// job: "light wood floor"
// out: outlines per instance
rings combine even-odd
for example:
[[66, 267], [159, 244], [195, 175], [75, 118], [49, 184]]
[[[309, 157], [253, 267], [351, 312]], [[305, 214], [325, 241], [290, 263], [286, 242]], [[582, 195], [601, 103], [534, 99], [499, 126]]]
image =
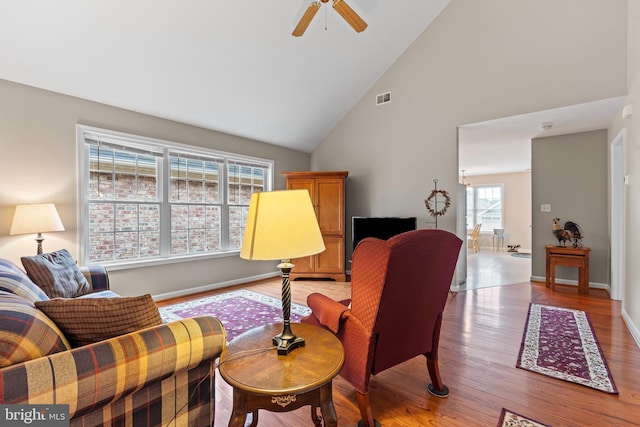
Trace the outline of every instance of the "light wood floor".
[[494, 251], [483, 248], [479, 252], [475, 253], [471, 251], [467, 251], [467, 280], [465, 284], [460, 287], [460, 290], [466, 290], [508, 285], [519, 283], [528, 282], [531, 277], [531, 258], [518, 257], [506, 251]]
[[[603, 290], [594, 290], [587, 296], [578, 296], [575, 287], [558, 285], [556, 292], [548, 291], [542, 283], [527, 283], [471, 290], [450, 296], [445, 311], [440, 344], [440, 370], [442, 378], [451, 391], [449, 398], [437, 398], [427, 394], [428, 374], [423, 357], [418, 357], [373, 377], [371, 385], [371, 400], [374, 414], [384, 427], [435, 426], [495, 426], [503, 407], [555, 426], [625, 426], [640, 425], [640, 352], [620, 317], [620, 304], [610, 300]], [[515, 368], [528, 308], [530, 302], [587, 310], [620, 394], [611, 395], [585, 387]], [[360, 418], [352, 386], [338, 376], [334, 382], [334, 399], [340, 426], [354, 426]], [[292, 283], [292, 301], [304, 304], [308, 293], [320, 292], [336, 299], [347, 298], [350, 292], [348, 283], [297, 281]], [[288, 413], [272, 413], [260, 411], [258, 426], [287, 427], [311, 426], [308, 407]], [[218, 374], [216, 380], [216, 426], [226, 426], [230, 416], [232, 397], [231, 389]], [[280, 279], [243, 286], [255, 291], [274, 296], [280, 296]]]

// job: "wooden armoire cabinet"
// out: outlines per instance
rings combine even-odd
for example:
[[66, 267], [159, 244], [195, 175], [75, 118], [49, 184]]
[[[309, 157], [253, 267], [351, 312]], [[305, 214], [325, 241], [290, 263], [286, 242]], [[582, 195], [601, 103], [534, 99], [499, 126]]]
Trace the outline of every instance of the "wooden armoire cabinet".
[[344, 171], [330, 171], [328, 172], [282, 172], [287, 181], [287, 189], [308, 189], [312, 201], [326, 248], [324, 252], [313, 256], [291, 260], [295, 266], [291, 273], [291, 279], [300, 278], [326, 278], [345, 282], [345, 182], [348, 172]]

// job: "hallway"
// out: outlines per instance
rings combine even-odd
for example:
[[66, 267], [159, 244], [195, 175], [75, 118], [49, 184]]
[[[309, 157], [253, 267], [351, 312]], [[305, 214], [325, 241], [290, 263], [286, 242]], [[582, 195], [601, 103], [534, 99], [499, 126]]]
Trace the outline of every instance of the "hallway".
[[523, 257], [524, 253], [518, 253], [484, 250], [482, 250], [477, 253], [469, 251], [467, 257], [467, 279], [466, 283], [459, 287], [459, 291], [515, 284], [518, 283], [529, 282], [531, 277], [531, 257]]

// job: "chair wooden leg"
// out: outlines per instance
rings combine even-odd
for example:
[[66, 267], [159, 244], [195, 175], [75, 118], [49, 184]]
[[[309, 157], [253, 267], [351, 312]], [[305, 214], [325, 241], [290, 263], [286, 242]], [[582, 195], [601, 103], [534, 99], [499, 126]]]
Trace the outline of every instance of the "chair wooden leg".
[[361, 416], [361, 420], [358, 424], [358, 427], [370, 427], [381, 426], [373, 417], [369, 397], [369, 393], [361, 393], [356, 390], [356, 394]]
[[438, 361], [431, 358], [427, 356], [427, 365], [429, 373], [432, 383], [428, 385], [428, 389], [429, 393], [435, 396], [440, 397], [447, 397], [449, 394], [449, 390], [447, 386], [442, 383], [439, 372]]

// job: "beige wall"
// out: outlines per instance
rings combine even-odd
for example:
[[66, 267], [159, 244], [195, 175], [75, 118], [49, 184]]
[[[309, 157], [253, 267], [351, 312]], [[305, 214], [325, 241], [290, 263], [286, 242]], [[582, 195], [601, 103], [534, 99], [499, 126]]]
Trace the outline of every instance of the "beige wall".
[[635, 79], [640, 71], [640, 1], [636, 0], [630, 0], [628, 3], [628, 35], [627, 39], [628, 47], [628, 71], [627, 78], [629, 90], [634, 86]]
[[[454, 194], [459, 172], [456, 128], [460, 125], [624, 95], [626, 91], [627, 2], [623, 0], [558, 1], [554, 0], [527, 1], [499, 0], [483, 1], [453, 0], [433, 23], [372, 87], [312, 153], [311, 165], [314, 170], [348, 170], [347, 193], [347, 218], [356, 215], [410, 215], [419, 217], [418, 227], [427, 228], [424, 200], [433, 188], [433, 178], [439, 179], [438, 187]], [[457, 205], [454, 201], [448, 213], [439, 219], [439, 228], [455, 230]], [[391, 91], [391, 103], [375, 106], [375, 94]]]
[[[631, 185], [626, 187], [626, 261], [623, 314], [636, 340], [640, 342], [640, 264], [634, 261], [640, 258], [640, 222], [640, 105], [640, 2], [636, 0], [541, 0], [526, 2], [453, 0], [440, 16], [372, 87], [310, 156], [260, 143], [0, 81], [0, 149], [5, 160], [0, 171], [0, 256], [16, 261], [20, 255], [33, 252], [35, 243], [29, 236], [7, 236], [14, 204], [32, 201], [52, 201], [57, 204], [68, 231], [46, 236], [45, 249], [65, 247], [76, 250], [75, 142], [74, 127], [77, 123], [263, 157], [276, 159], [276, 188], [285, 186], [278, 172], [287, 169], [350, 170], [347, 186], [347, 215], [415, 215], [421, 228], [427, 227], [424, 200], [433, 187], [433, 178], [439, 178], [439, 187], [454, 193], [458, 178], [456, 129], [459, 125], [629, 94], [629, 103], [635, 103], [635, 115], [627, 120], [618, 119], [609, 127], [609, 140], [625, 127], [627, 132], [625, 173], [631, 176]], [[269, 264], [249, 263], [234, 257], [114, 273], [114, 286], [124, 294], [136, 294], [153, 288], [155, 294], [210, 283], [222, 283], [275, 271]], [[454, 230], [456, 202], [439, 222], [442, 228]], [[392, 91], [392, 102], [380, 107], [374, 106], [375, 94]]]
[[[544, 280], [546, 272], [545, 245], [557, 245], [558, 241], [552, 234], [553, 218], [560, 217], [562, 226], [567, 221], [577, 222], [584, 233], [583, 245], [590, 248], [590, 281], [593, 286], [608, 287], [610, 283], [609, 270], [608, 191], [607, 130], [596, 131], [533, 139], [531, 144], [532, 148], [532, 245], [532, 276], [539, 280]], [[577, 282], [577, 268], [558, 267], [556, 276], [560, 282], [563, 279]], [[540, 204], [551, 204], [551, 212], [541, 212]]]
[[[0, 148], [3, 160], [0, 173], [0, 256], [20, 265], [19, 256], [35, 253], [34, 235], [8, 236], [15, 204], [52, 202], [56, 204], [65, 227], [66, 232], [48, 233], [44, 242], [44, 251], [66, 248], [77, 257], [77, 195], [76, 124], [80, 124], [269, 159], [275, 160], [275, 188], [284, 188], [286, 182], [280, 173], [287, 170], [309, 170], [309, 154], [140, 114], [80, 99], [0, 80]], [[226, 257], [140, 268], [111, 271], [112, 289], [123, 295], [137, 295], [148, 292], [154, 295], [181, 293], [200, 287], [233, 284], [278, 273], [274, 263], [245, 261], [235, 255]]]
[[[635, 113], [632, 118], [613, 125], [608, 134], [612, 139], [623, 126], [627, 129], [626, 167], [632, 183], [627, 187], [626, 228], [626, 275], [623, 313], [636, 339], [640, 344], [640, 263], [640, 244], [635, 236], [640, 236], [640, 82], [639, 66], [640, 1], [613, 0], [601, 1], [544, 0], [527, 2], [507, 0], [482, 1], [453, 0], [435, 21], [377, 82], [312, 154], [312, 169], [349, 169], [351, 182], [347, 186], [347, 214], [380, 215], [398, 212], [424, 217], [422, 201], [431, 188], [433, 178], [439, 178], [439, 187], [452, 191], [459, 178], [455, 126], [629, 94], [629, 103], [635, 102]], [[599, 246], [595, 280], [609, 284], [605, 265], [609, 260], [604, 248]], [[374, 106], [375, 94], [391, 91], [392, 102], [379, 107]], [[443, 228], [454, 230], [456, 215], [446, 215], [440, 222]], [[541, 225], [541, 237], [549, 231], [549, 225]]]
[[[503, 226], [505, 230], [504, 239], [504, 250], [508, 250], [506, 245], [517, 244], [521, 246], [520, 251], [531, 251], [531, 171], [517, 173], [484, 175], [466, 177], [464, 182], [473, 185], [503, 185]], [[480, 247], [493, 248], [493, 232], [483, 232], [480, 241]]]

